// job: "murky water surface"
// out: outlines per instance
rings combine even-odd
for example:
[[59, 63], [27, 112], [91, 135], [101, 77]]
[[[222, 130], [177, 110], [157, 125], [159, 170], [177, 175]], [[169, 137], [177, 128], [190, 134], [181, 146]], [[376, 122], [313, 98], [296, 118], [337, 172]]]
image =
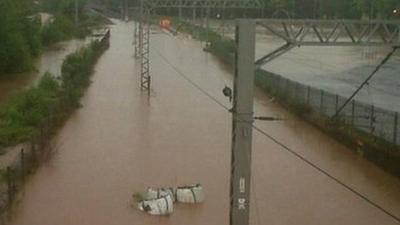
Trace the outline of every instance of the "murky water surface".
[[85, 41], [83, 40], [72, 40], [59, 43], [45, 50], [44, 51], [39, 58], [35, 60], [34, 64], [35, 70], [32, 72], [21, 74], [10, 74], [0, 77], [0, 104], [7, 100], [10, 95], [15, 92], [23, 88], [28, 87], [35, 84], [45, 72], [49, 72], [56, 76], [59, 76], [61, 72], [61, 66], [64, 59], [67, 55], [75, 51], [84, 45]]
[[[10, 224], [15, 225], [128, 225], [132, 224], [183, 225], [228, 224], [229, 204], [230, 147], [231, 119], [229, 113], [184, 79], [183, 74], [226, 106], [230, 107], [228, 100], [222, 96], [221, 91], [225, 84], [232, 85], [232, 76], [214, 57], [202, 51], [200, 43], [183, 37], [174, 37], [162, 32], [154, 32], [152, 39], [151, 69], [153, 84], [150, 98], [141, 93], [138, 82], [137, 66], [134, 62], [132, 40], [133, 24], [117, 22], [112, 28], [111, 47], [100, 59], [96, 67], [93, 82], [82, 101], [83, 107], [76, 112], [54, 140], [55, 151], [52, 159], [40, 168], [27, 184], [24, 196]], [[397, 222], [368, 203], [287, 152], [259, 133], [254, 132], [253, 173], [251, 209], [251, 225], [397, 225]], [[259, 127], [345, 183], [400, 218], [400, 181], [355, 154], [347, 148], [270, 102], [269, 98], [257, 91], [255, 111], [257, 115], [278, 115], [289, 119], [282, 122], [256, 122]], [[207, 192], [205, 204], [195, 206], [177, 205], [175, 213], [168, 217], [150, 217], [131, 207], [131, 195], [149, 186], [174, 186], [201, 182]]]

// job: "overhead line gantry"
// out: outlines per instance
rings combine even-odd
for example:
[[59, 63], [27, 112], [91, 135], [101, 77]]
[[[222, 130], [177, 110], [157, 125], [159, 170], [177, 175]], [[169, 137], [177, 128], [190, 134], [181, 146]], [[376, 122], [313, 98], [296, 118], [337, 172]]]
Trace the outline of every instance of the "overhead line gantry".
[[140, 7], [136, 7], [139, 15], [138, 20], [135, 26], [134, 36], [135, 52], [135, 57], [139, 60], [140, 66], [140, 85], [142, 90], [150, 94], [151, 83], [150, 66], [150, 30], [151, 26], [150, 21], [150, 16], [153, 10], [160, 8], [176, 8], [180, 9], [185, 8], [189, 8], [193, 9], [200, 8], [210, 9], [213, 8], [246, 9], [254, 9], [261, 8], [261, 5], [258, 0], [140, 0]]
[[[232, 179], [232, 189], [231, 202], [235, 203], [231, 209], [231, 218], [236, 219], [230, 224], [239, 225], [248, 224], [248, 211], [250, 196], [252, 133], [254, 121], [254, 84], [255, 70], [297, 46], [386, 46], [394, 49], [374, 71], [368, 78], [372, 77], [400, 45], [400, 21], [385, 21], [381, 20], [369, 21], [343, 20], [294, 20], [258, 19], [254, 20], [248, 19], [241, 19], [236, 21], [236, 28], [235, 35], [236, 47], [233, 106], [232, 110]], [[256, 25], [266, 28], [267, 33], [285, 40], [285, 44], [256, 60], [255, 56], [256, 40]], [[400, 219], [373, 202], [368, 202], [398, 221]], [[367, 83], [367, 80], [357, 90]], [[356, 92], [349, 99], [353, 98]], [[241, 221], [241, 223], [234, 222]]]

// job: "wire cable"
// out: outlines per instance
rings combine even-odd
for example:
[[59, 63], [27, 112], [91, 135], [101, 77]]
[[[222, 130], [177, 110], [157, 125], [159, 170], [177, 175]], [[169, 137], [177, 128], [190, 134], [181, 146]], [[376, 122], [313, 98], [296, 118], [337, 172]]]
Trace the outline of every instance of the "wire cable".
[[332, 118], [333, 119], [335, 119], [339, 114], [346, 106], [349, 102], [350, 103], [353, 99], [359, 92], [373, 77], [387, 62], [391, 57], [397, 50], [399, 47], [393, 47], [392, 51], [388, 53], [388, 54], [382, 61], [367, 78], [357, 89], [346, 101], [337, 111]]
[[221, 107], [227, 110], [229, 110], [229, 108], [222, 103], [217, 99], [202, 88], [189, 78], [185, 75], [174, 65], [164, 56], [156, 49], [157, 54], [170, 66], [184, 79], [201, 92], [212, 100]]
[[[253, 124], [253, 129], [257, 131], [269, 139], [282, 148], [307, 164], [321, 173], [334, 181], [338, 184], [354, 194], [362, 199], [374, 207], [378, 209], [396, 221], [400, 223], [400, 217], [397, 216], [371, 200], [366, 196], [356, 190], [337, 178], [330, 174], [326, 171], [303, 156], [298, 153], [263, 130]], [[176, 71], [176, 73], [209, 98], [218, 105], [224, 109], [229, 110], [229, 108], [222, 103], [216, 98], [210, 94], [205, 90], [184, 74], [164, 56], [156, 49], [157, 54], [170, 66]]]

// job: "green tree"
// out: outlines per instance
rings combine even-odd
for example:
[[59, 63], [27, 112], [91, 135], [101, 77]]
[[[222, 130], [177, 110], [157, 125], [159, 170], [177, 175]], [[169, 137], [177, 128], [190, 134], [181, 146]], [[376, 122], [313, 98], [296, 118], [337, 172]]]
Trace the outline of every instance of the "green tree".
[[31, 66], [32, 56], [37, 55], [40, 50], [40, 22], [32, 16], [32, 12], [31, 8], [32, 2], [27, 0], [2, 0], [0, 3], [0, 60], [0, 74], [14, 72], [20, 72], [29, 69]]
[[[47, 12], [54, 14], [66, 16], [73, 18], [75, 14], [75, 0], [41, 0], [40, 4], [42, 9]], [[87, 0], [77, 0], [78, 1], [78, 7], [79, 13], [82, 13]]]
[[364, 18], [370, 18], [375, 19], [377, 18], [382, 19], [386, 19], [395, 18], [396, 15], [393, 12], [394, 9], [400, 8], [400, 1], [396, 0], [355, 0], [356, 6], [362, 13]]

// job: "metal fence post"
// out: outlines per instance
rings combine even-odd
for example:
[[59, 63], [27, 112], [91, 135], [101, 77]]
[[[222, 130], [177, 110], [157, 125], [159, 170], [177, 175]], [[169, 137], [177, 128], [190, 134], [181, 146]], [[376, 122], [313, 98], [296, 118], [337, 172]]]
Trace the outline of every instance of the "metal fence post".
[[339, 101], [339, 97], [337, 93], [335, 96], [335, 112], [337, 112], [338, 108]]
[[13, 190], [12, 179], [12, 175], [11, 168], [9, 167], [7, 167], [6, 172], [7, 185], [8, 205], [12, 205], [11, 204], [13, 200]]
[[33, 136], [32, 135], [31, 142], [31, 150], [32, 160], [35, 164], [37, 160], [37, 157], [35, 145], [35, 141]]
[[277, 88], [278, 90], [277, 83], [277, 77], [275, 76], [271, 76], [271, 82], [270, 86], [271, 84], [270, 88], [276, 96], [277, 93]]
[[281, 98], [282, 96], [281, 92], [282, 94], [281, 81], [281, 77], [279, 76], [277, 76], [277, 83], [276, 88], [278, 97]]
[[324, 101], [323, 102], [324, 96], [324, 92], [322, 89], [321, 91], [320, 106], [320, 113], [322, 116], [324, 111], [323, 107]]
[[371, 134], [375, 133], [374, 132], [374, 128], [375, 116], [375, 109], [374, 105], [371, 105], [371, 108], [370, 121]]
[[394, 145], [397, 145], [397, 136], [398, 132], [397, 134], [398, 130], [398, 114], [400, 113], [396, 112], [395, 115], [394, 120], [394, 124], [393, 141]]
[[25, 151], [22, 147], [21, 152], [21, 175], [22, 183], [25, 183]]
[[40, 142], [39, 146], [39, 150], [42, 150], [44, 147], [44, 128], [42, 124], [40, 127], [40, 137], [39, 144]]
[[289, 102], [289, 79], [286, 78], [286, 82], [285, 93], [286, 101]]
[[355, 100], [352, 100], [352, 108], [351, 121], [351, 125], [354, 130], [355, 115]]
[[299, 92], [298, 94], [298, 89], [299, 83], [297, 82], [295, 82], [295, 94], [294, 99], [297, 100], [298, 98]]
[[310, 86], [307, 86], [307, 100], [306, 100], [308, 107], [310, 104]]

